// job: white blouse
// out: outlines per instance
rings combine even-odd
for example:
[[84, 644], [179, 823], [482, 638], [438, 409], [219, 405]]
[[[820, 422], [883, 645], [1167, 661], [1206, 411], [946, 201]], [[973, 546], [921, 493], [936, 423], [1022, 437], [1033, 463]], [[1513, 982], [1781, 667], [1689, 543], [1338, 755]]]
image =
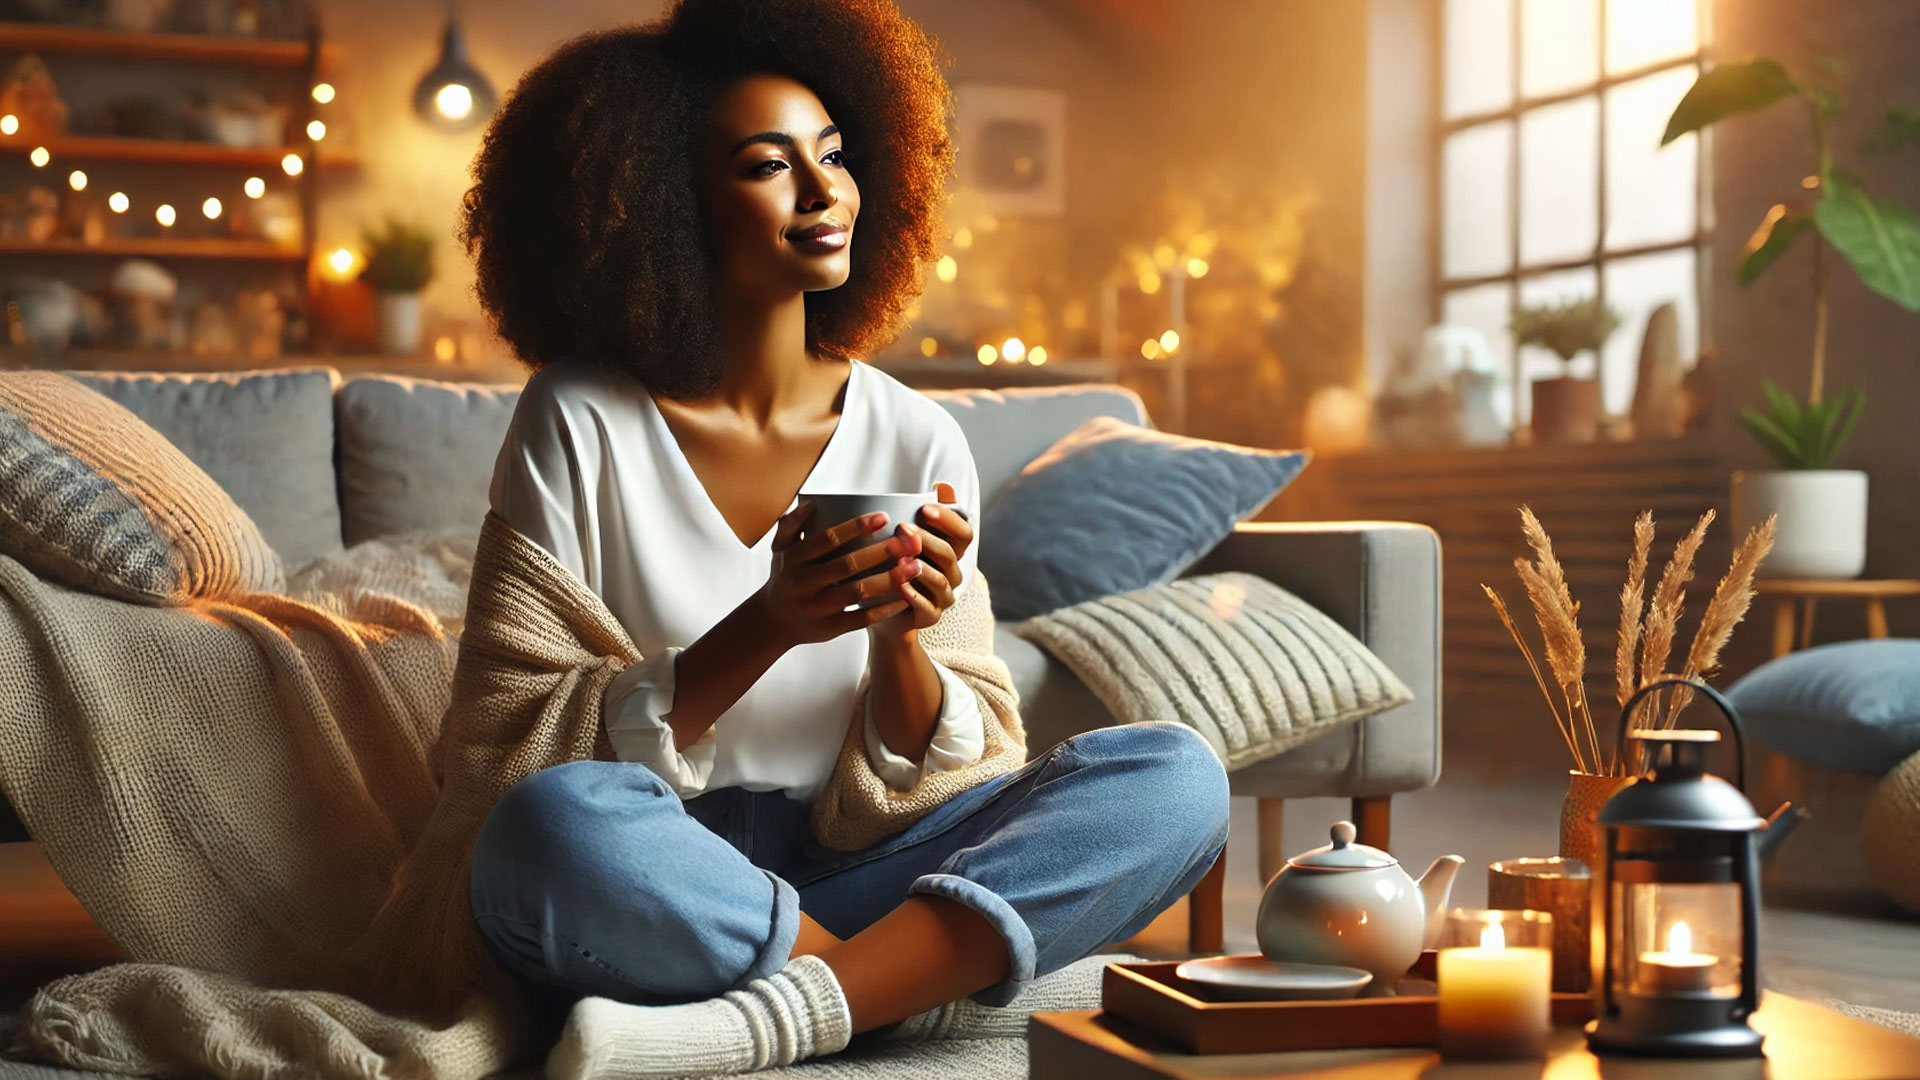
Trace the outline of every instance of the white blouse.
[[[603, 698], [604, 723], [616, 757], [646, 764], [687, 798], [724, 786], [783, 791], [807, 802], [824, 787], [835, 766], [868, 661], [868, 634], [858, 631], [788, 650], [696, 742], [679, 752], [664, 717], [672, 711], [676, 655], [766, 583], [771, 572], [773, 527], [750, 547], [742, 545], [691, 468], [650, 394], [637, 381], [578, 362], [559, 362], [535, 372], [523, 389], [497, 460], [489, 494], [492, 510], [595, 590], [645, 658], [616, 675]], [[800, 492], [932, 492], [939, 481], [950, 483], [970, 521], [980, 522], [978, 475], [963, 433], [945, 409], [881, 371], [854, 360], [837, 426]], [[922, 766], [887, 749], [870, 714], [865, 717], [864, 744], [877, 774], [896, 790], [909, 790], [921, 776], [976, 762], [984, 746], [983, 721], [972, 689], [938, 662], [943, 704]], [[961, 558], [964, 591], [975, 573], [977, 542]]]

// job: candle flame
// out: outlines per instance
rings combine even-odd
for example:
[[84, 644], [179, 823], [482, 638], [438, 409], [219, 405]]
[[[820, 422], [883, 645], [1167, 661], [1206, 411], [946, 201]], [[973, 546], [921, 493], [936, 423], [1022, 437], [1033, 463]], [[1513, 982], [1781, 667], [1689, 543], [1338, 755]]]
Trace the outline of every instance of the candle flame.
[[1483, 928], [1480, 939], [1480, 945], [1483, 950], [1494, 952], [1504, 951], [1505, 947], [1504, 929], [1499, 922], [1493, 922]]
[[1670, 929], [1668, 936], [1668, 952], [1677, 956], [1693, 954], [1691, 930], [1684, 921], [1676, 921]]

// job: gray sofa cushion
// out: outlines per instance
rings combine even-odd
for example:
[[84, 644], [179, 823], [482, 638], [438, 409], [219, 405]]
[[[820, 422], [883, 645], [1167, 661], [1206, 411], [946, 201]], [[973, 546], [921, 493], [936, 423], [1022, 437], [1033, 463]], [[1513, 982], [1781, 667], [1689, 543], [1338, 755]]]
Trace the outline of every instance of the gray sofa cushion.
[[340, 479], [344, 537], [349, 546], [371, 538], [414, 530], [469, 526], [477, 534], [488, 507], [488, 485], [520, 392], [518, 386], [439, 382], [395, 376], [350, 378], [337, 394], [337, 420], [340, 443]]
[[1095, 416], [1110, 416], [1144, 427], [1151, 427], [1142, 401], [1136, 393], [1116, 385], [1089, 384], [1059, 387], [1020, 388], [1000, 391], [979, 389], [926, 392], [927, 396], [942, 405], [961, 425], [976, 464], [984, 510], [1007, 482], [1061, 438]]
[[1882, 775], [1920, 749], [1920, 640], [1891, 639], [1841, 642], [1808, 649], [1769, 661], [1736, 682], [1726, 693], [1752, 736], [1790, 757], [1825, 769], [1875, 776]]
[[334, 392], [338, 374], [328, 367], [311, 367], [244, 372], [179, 374], [69, 372], [152, 426], [206, 472], [249, 516], [288, 568], [343, 547], [334, 465]]

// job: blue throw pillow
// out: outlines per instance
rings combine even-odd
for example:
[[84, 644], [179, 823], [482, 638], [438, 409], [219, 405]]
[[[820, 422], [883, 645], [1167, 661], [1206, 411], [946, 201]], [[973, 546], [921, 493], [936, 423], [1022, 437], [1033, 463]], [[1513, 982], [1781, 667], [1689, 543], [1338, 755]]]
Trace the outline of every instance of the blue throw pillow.
[[1734, 683], [1727, 695], [1752, 736], [1795, 760], [1838, 771], [1880, 776], [1920, 749], [1920, 640], [1889, 639], [1842, 642], [1800, 651], [1769, 661]]
[[1163, 433], [1108, 417], [1095, 417], [1064, 437], [1007, 483], [984, 511], [979, 567], [992, 583], [996, 618], [1020, 620], [1093, 599], [1171, 581], [1230, 534], [1236, 524], [1260, 510], [1303, 469], [1310, 456], [1306, 452], [1257, 449]]

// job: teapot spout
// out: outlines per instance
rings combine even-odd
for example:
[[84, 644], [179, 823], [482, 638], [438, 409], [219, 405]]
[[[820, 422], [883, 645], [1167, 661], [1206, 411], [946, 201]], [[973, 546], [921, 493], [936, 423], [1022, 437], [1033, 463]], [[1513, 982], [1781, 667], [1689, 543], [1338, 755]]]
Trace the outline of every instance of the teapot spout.
[[1795, 807], [1790, 801], [1779, 806], [1767, 819], [1766, 827], [1760, 834], [1757, 847], [1761, 858], [1768, 858], [1793, 831], [1811, 815], [1805, 807]]
[[1458, 871], [1464, 863], [1464, 859], [1456, 855], [1446, 855], [1435, 860], [1416, 883], [1421, 893], [1426, 913], [1426, 925], [1423, 949], [1432, 949], [1438, 946], [1444, 925], [1446, 905]]

